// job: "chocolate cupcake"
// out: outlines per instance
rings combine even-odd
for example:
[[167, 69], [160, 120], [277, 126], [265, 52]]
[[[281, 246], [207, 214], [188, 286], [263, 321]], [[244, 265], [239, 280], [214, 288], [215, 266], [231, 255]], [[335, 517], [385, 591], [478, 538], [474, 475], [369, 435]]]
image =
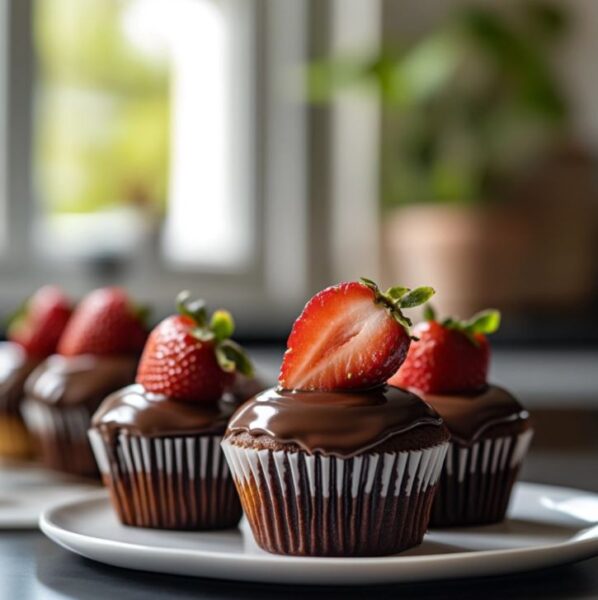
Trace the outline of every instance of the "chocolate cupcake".
[[428, 321], [415, 329], [420, 341], [413, 343], [405, 362], [390, 382], [416, 392], [440, 414], [451, 434], [451, 442], [440, 480], [439, 489], [432, 510], [431, 525], [439, 527], [489, 524], [500, 521], [505, 517], [513, 486], [533, 435], [528, 413], [510, 392], [486, 381], [490, 352], [490, 348], [485, 334], [495, 332], [501, 319], [496, 311], [486, 311], [465, 322], [449, 319], [441, 323], [436, 321], [434, 313], [428, 310]]
[[23, 416], [34, 438], [38, 455], [42, 463], [47, 467], [73, 474], [85, 476], [97, 476], [97, 467], [86, 435], [93, 414], [107, 394], [134, 381], [137, 364], [136, 357], [118, 356], [117, 357], [88, 355], [68, 357], [58, 355], [51, 356], [32, 372], [25, 385], [26, 398], [22, 407]]
[[[220, 444], [230, 416], [249, 388], [253, 388], [250, 363], [237, 345], [229, 339], [233, 331], [232, 317], [224, 311], [217, 311], [209, 324], [204, 306], [189, 300], [186, 294], [177, 303], [181, 314], [168, 317], [152, 331], [140, 361], [136, 383], [107, 397], [94, 416], [89, 436], [103, 478], [120, 521], [126, 525], [166, 529], [193, 530], [221, 529], [236, 526], [241, 516], [241, 507]], [[238, 369], [246, 379], [234, 377]]]
[[45, 357], [53, 353], [71, 313], [69, 301], [57, 287], [46, 286], [41, 288], [23, 304], [22, 308], [12, 317], [8, 329], [8, 336], [11, 341], [0, 343], [0, 456], [15, 458], [28, 458], [32, 453], [31, 439], [21, 416], [21, 406], [24, 396], [24, 385], [28, 376]]
[[0, 342], [0, 456], [11, 458], [27, 458], [32, 452], [29, 435], [21, 417], [20, 407], [23, 396], [23, 389], [26, 378], [40, 361], [28, 358], [23, 347], [18, 344], [10, 342]]
[[385, 380], [403, 361], [411, 340], [400, 308], [414, 306], [433, 292], [428, 289], [393, 288], [383, 295], [372, 282], [364, 280], [327, 288], [311, 299], [293, 327], [279, 378], [279, 388], [266, 391], [244, 404], [232, 417], [222, 445], [235, 480], [243, 508], [258, 545], [269, 552], [293, 555], [330, 556], [369, 556], [394, 554], [420, 543], [426, 530], [449, 436], [438, 414], [415, 395], [383, 384]]
[[60, 340], [57, 354], [50, 356], [31, 373], [25, 384], [26, 398], [22, 407], [22, 413], [28, 428], [32, 432], [41, 462], [48, 467], [78, 475], [90, 476], [97, 475], [97, 467], [86, 436], [91, 417], [103, 399], [112, 392], [134, 382], [137, 363], [146, 335], [142, 319], [123, 291], [117, 288], [104, 288], [90, 293], [78, 306]]

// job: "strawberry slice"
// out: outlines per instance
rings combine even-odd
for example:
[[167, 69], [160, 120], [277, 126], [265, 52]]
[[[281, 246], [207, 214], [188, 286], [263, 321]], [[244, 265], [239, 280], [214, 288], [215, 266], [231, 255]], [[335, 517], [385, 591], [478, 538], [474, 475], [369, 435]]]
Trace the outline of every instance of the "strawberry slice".
[[233, 384], [236, 372], [248, 377], [253, 376], [252, 365], [240, 346], [230, 339], [234, 329], [233, 317], [225, 310], [215, 311], [209, 321], [204, 303], [200, 300], [190, 300], [188, 292], [182, 292], [177, 300], [177, 307], [180, 314], [169, 316], [156, 326], [150, 334], [139, 364], [136, 381], [148, 391], [178, 400], [208, 404], [217, 402], [227, 387]]
[[430, 306], [425, 311], [426, 321], [417, 325], [414, 331], [419, 338], [411, 345], [406, 359], [396, 374], [389, 379], [388, 383], [399, 387], [412, 389], [427, 393], [447, 394], [461, 392], [475, 392], [487, 385], [487, 377], [490, 355], [490, 347], [486, 335], [493, 333], [498, 329], [500, 322], [500, 313], [495, 310], [481, 311], [465, 322], [448, 317], [439, 322]]
[[307, 304], [294, 325], [289, 337], [279, 377], [279, 384], [283, 389], [332, 391], [339, 390], [366, 389], [381, 385], [397, 370], [405, 358], [411, 341], [409, 330], [411, 323], [402, 313], [400, 309], [416, 306], [426, 301], [435, 292], [430, 288], [419, 288], [412, 290], [401, 287], [392, 287], [383, 294], [374, 282], [362, 278], [359, 282], [348, 282], [327, 288], [314, 296]]
[[67, 326], [58, 344], [58, 353], [68, 356], [87, 354], [106, 355], [129, 354], [140, 354], [147, 336], [147, 330], [145, 325], [146, 309], [134, 306], [123, 289], [115, 287], [97, 289], [88, 294], [79, 304]]

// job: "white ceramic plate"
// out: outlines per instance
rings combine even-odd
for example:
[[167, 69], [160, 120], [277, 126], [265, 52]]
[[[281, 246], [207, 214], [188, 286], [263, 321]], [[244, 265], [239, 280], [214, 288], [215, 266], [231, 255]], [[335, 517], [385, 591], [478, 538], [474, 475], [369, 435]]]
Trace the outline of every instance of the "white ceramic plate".
[[271, 555], [258, 549], [246, 525], [237, 529], [218, 532], [176, 532], [124, 527], [117, 522], [105, 493], [50, 509], [40, 519], [41, 530], [57, 543], [78, 554], [111, 565], [142, 570], [213, 578], [281, 583], [326, 584], [368, 584], [482, 576], [529, 570], [575, 561], [598, 554], [598, 495], [571, 489], [524, 483], [517, 486], [508, 520], [501, 524], [476, 528], [431, 531], [421, 546], [396, 556], [377, 558], [308, 558]]
[[37, 529], [41, 513], [51, 506], [80, 498], [98, 490], [99, 484], [44, 469], [33, 463], [26, 462], [0, 461], [0, 529]]

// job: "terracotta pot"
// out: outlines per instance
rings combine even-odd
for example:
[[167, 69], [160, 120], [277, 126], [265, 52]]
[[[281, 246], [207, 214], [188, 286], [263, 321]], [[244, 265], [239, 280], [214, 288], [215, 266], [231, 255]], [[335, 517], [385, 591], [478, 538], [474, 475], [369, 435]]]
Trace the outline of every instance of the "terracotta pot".
[[434, 303], [441, 313], [466, 316], [483, 307], [494, 306], [501, 308], [511, 306], [521, 297], [522, 279], [525, 273], [524, 258], [529, 253], [531, 236], [529, 227], [513, 208], [478, 208], [465, 205], [448, 205], [431, 204], [401, 207], [387, 214], [383, 225], [385, 268], [386, 280], [410, 286], [432, 285], [437, 291]]

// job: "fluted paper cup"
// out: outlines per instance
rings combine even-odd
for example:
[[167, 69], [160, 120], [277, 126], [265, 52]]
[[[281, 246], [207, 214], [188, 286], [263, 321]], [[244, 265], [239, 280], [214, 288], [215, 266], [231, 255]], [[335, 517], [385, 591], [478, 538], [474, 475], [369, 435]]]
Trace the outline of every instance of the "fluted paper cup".
[[37, 454], [44, 465], [50, 468], [77, 475], [86, 476], [98, 476], [97, 467], [87, 437], [87, 430], [90, 424], [91, 416], [90, 410], [84, 406], [62, 407], [54, 407], [35, 400], [28, 399], [22, 405], [21, 410], [26, 426], [32, 435]]
[[517, 435], [500, 437], [492, 439], [483, 439], [467, 447], [451, 441], [441, 475], [437, 493], [432, 510], [431, 525], [435, 527], [488, 524], [500, 521], [505, 517], [514, 483], [533, 436], [533, 430], [529, 429]]
[[372, 453], [352, 458], [341, 458], [296, 452], [260, 450], [237, 446], [227, 440], [222, 445], [241, 499], [241, 503], [258, 545], [269, 552], [294, 555], [347, 556], [369, 556], [394, 554], [420, 543], [428, 526], [431, 507], [448, 444], [444, 443], [423, 450], [388, 453]]
[[225, 459], [220, 446], [222, 436], [200, 435], [161, 437], [136, 436], [121, 431], [113, 441], [106, 439], [96, 428], [89, 429], [89, 438], [103, 479], [110, 492], [114, 507], [122, 523], [133, 526], [168, 529], [195, 530], [221, 529], [236, 526], [242, 514], [240, 503]]

